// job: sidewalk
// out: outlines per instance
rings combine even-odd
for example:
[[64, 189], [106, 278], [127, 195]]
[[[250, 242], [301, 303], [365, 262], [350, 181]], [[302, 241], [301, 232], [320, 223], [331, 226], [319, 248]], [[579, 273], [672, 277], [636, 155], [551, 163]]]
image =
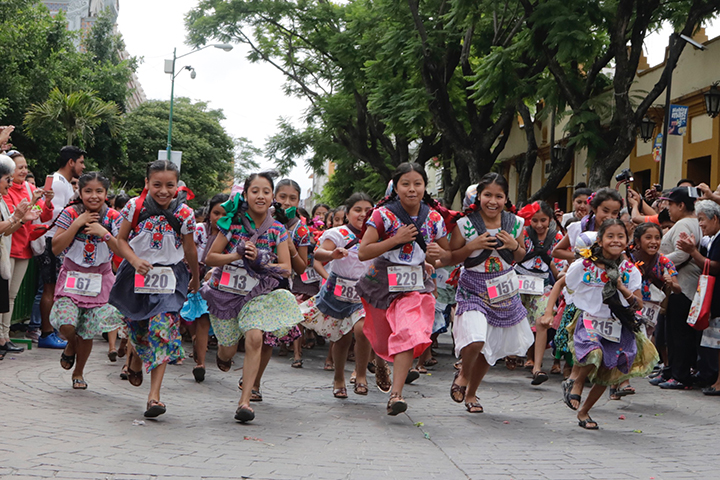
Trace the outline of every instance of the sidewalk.
[[[371, 391], [367, 397], [355, 395], [349, 387], [349, 400], [332, 397], [332, 373], [322, 369], [327, 346], [305, 352], [305, 369], [291, 369], [288, 357], [272, 357], [263, 385], [264, 402], [254, 404], [257, 420], [244, 426], [232, 420], [239, 396], [237, 385], [243, 355], [237, 354], [232, 372], [222, 373], [214, 366], [214, 351], [208, 353], [206, 382], [197, 385], [190, 373], [194, 362], [188, 358], [183, 366], [168, 366], [162, 396], [169, 412], [155, 420], [142, 419], [150, 377], [138, 389], [119, 379], [121, 364], [107, 361], [107, 343], [97, 340], [86, 370], [87, 391], [72, 391], [70, 373], [59, 368], [60, 351], [36, 349], [0, 361], [3, 436], [0, 440], [0, 479], [39, 479], [43, 478], [123, 480], [248, 478], [253, 479], [490, 479], [631, 479], [710, 478], [716, 469], [716, 447], [720, 411], [717, 400], [695, 391], [663, 391], [638, 378], [632, 382], [639, 393], [619, 401], [600, 400], [591, 414], [602, 429], [594, 432], [579, 429], [574, 413], [561, 402], [560, 375], [554, 375], [541, 387], [531, 387], [529, 370], [507, 371], [502, 364], [492, 368], [478, 394], [487, 413], [471, 415], [449, 398], [454, 358], [450, 356], [449, 336], [441, 336], [439, 364], [404, 391], [409, 405], [408, 413], [392, 418], [384, 413], [388, 396], [375, 389], [370, 375]], [[133, 425], [133, 420], [144, 420], [145, 425]]]

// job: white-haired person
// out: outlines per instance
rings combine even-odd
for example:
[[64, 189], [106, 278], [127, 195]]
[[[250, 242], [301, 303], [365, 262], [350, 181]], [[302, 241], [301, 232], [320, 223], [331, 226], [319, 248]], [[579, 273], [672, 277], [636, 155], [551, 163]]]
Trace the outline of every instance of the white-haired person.
[[[6, 196], [13, 181], [12, 177], [15, 170], [15, 163], [11, 158], [5, 155], [0, 155], [0, 204], [0, 314], [10, 311], [9, 282], [12, 276], [12, 269], [10, 256], [12, 241], [12, 235], [27, 222], [31, 222], [38, 217], [39, 212], [30, 209], [30, 204], [26, 199], [16, 205], [12, 214], [2, 197]], [[3, 315], [0, 324], [0, 358], [4, 357], [7, 352], [15, 353], [22, 352], [23, 348], [16, 345], [10, 341], [9, 333], [10, 325], [10, 317]]]
[[[703, 200], [696, 203], [695, 212], [701, 230], [704, 236], [709, 238], [709, 242], [706, 247], [697, 248], [697, 240], [687, 235], [682, 235], [677, 243], [677, 247], [689, 255], [692, 262], [701, 267], [705, 264], [706, 260], [710, 260], [709, 274], [713, 276], [720, 276], [720, 241], [717, 234], [720, 230], [720, 205], [712, 200]], [[720, 359], [720, 282], [716, 281], [712, 297], [710, 324], [708, 328], [703, 331], [701, 346], [717, 350]], [[720, 374], [712, 385], [702, 390], [705, 395], [720, 396]]]

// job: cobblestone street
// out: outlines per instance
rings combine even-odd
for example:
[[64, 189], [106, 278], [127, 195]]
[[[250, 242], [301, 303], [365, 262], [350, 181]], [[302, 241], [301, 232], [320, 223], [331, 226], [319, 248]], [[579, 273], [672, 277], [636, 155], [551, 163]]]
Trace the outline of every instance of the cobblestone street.
[[[234, 421], [242, 354], [237, 354], [232, 372], [223, 374], [214, 365], [214, 351], [208, 354], [208, 375], [202, 385], [193, 381], [191, 358], [181, 366], [168, 366], [162, 396], [169, 412], [156, 420], [142, 419], [150, 378], [138, 389], [119, 379], [121, 363], [111, 364], [106, 358], [107, 344], [97, 340], [86, 370], [87, 391], [72, 391], [69, 373], [59, 368], [60, 351], [33, 349], [0, 362], [3, 437], [0, 441], [0, 479], [209, 479], [232, 478], [269, 479], [372, 479], [376, 478], [509, 479], [554, 478], [647, 479], [711, 478], [716, 469], [717, 401], [696, 391], [663, 391], [638, 378], [633, 383], [639, 393], [619, 401], [601, 400], [591, 413], [602, 429], [594, 432], [579, 429], [573, 413], [561, 402], [560, 375], [554, 375], [541, 387], [531, 387], [528, 370], [507, 371], [501, 364], [490, 371], [478, 395], [487, 413], [471, 415], [448, 398], [453, 364], [447, 335], [442, 336], [438, 366], [405, 389], [409, 412], [393, 418], [385, 414], [386, 396], [373, 387], [366, 398], [352, 393], [346, 401], [332, 397], [332, 373], [322, 369], [327, 346], [305, 352], [304, 369], [291, 369], [287, 357], [273, 357], [263, 384], [264, 403], [255, 403], [256, 421], [244, 426]], [[134, 420], [144, 420], [144, 425], [133, 425]]]

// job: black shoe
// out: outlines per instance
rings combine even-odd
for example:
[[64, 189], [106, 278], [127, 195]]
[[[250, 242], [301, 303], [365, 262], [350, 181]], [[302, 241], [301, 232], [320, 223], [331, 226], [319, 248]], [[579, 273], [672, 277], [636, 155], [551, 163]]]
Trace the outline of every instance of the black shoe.
[[2, 351], [8, 353], [20, 353], [24, 351], [24, 347], [20, 347], [16, 345], [12, 342], [8, 340], [5, 344], [0, 346], [0, 351]]
[[408, 372], [408, 374], [404, 383], [406, 384], [410, 384], [414, 381], [418, 379], [420, 376], [419, 372], [413, 369]]

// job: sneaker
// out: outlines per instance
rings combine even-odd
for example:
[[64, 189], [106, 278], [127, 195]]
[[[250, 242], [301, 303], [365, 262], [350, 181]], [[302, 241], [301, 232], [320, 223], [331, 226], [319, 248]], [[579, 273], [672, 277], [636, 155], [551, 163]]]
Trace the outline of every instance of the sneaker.
[[659, 384], [659, 387], [663, 389], [692, 390], [692, 386], [684, 384], [674, 379], [671, 379], [667, 381]]
[[32, 330], [27, 330], [25, 333], [25, 338], [30, 339], [33, 343], [37, 344], [40, 337], [40, 333], [39, 329], [30, 329]]
[[67, 344], [67, 342], [60, 339], [54, 331], [53, 333], [45, 337], [41, 336], [38, 340], [38, 348], [64, 349]]

